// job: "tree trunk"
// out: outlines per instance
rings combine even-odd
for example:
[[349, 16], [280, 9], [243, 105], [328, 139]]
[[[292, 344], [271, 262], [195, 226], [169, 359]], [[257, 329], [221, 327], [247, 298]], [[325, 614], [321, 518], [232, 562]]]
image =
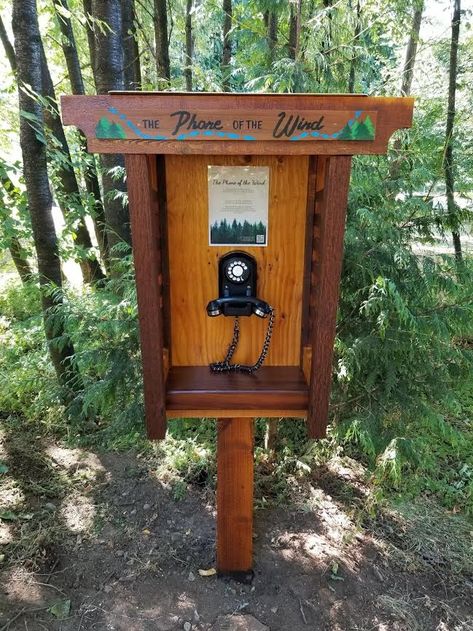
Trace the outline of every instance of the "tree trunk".
[[411, 92], [414, 68], [418, 44], [423, 11], [423, 0], [416, 9], [414, 13], [413, 21], [408, 43], [405, 60], [401, 85], [401, 96], [408, 96]]
[[[10, 236], [8, 248], [12, 259], [22, 282], [24, 285], [31, 277], [32, 271], [27, 259], [27, 256], [23, 248], [19, 239], [15, 236]], [[17, 75], [17, 63], [14, 49], [8, 37], [1, 15], [0, 17], [0, 37], [13, 73]], [[1, 175], [1, 183], [9, 196], [15, 188], [14, 184], [7, 175]]]
[[[41, 290], [45, 332], [50, 356], [59, 381], [70, 393], [82, 387], [80, 375], [74, 361], [74, 348], [64, 326], [64, 320], [61, 315], [62, 293], [53, 288], [61, 288], [61, 273], [55, 229], [52, 214], [52, 200], [47, 171], [46, 148], [30, 121], [20, 114], [20, 142], [23, 159], [23, 170], [37, 256]], [[13, 25], [18, 72], [19, 94], [19, 110], [34, 117], [41, 133], [43, 125], [43, 115], [40, 103], [21, 88], [27, 84], [33, 92], [42, 94], [42, 82], [41, 39], [38, 26], [35, 0], [13, 0]]]
[[266, 427], [264, 439], [264, 449], [271, 452], [273, 456], [277, 448], [278, 438], [278, 433], [279, 419], [275, 418], [271, 418], [266, 420]]
[[[68, 7], [67, 0], [54, 0], [55, 8], [59, 26], [62, 36], [61, 44], [66, 62], [72, 94], [85, 95], [85, 88], [71, 20], [67, 17]], [[95, 232], [102, 260], [107, 271], [109, 271], [109, 257], [105, 224], [105, 217], [95, 161], [95, 157], [91, 155], [83, 170], [85, 183], [88, 194], [94, 199], [94, 210], [92, 215]], [[85, 155], [87, 151], [86, 136], [79, 130], [80, 148]]]
[[290, 13], [289, 30], [288, 53], [289, 58], [296, 60], [298, 56], [299, 50], [300, 34], [301, 20], [302, 0], [298, 0], [294, 1], [290, 0]]
[[[356, 69], [357, 54], [353, 52], [350, 62], [350, 68], [348, 84], [348, 93], [353, 93], [355, 89]], [[354, 32], [354, 47], [358, 46], [358, 40], [360, 36], [361, 28], [361, 0], [357, 0], [356, 17]]]
[[23, 284], [25, 284], [32, 279], [32, 270], [27, 259], [25, 251], [17, 237], [12, 236], [10, 239], [9, 250], [13, 262]]
[[[23, 284], [27, 283], [31, 278], [33, 273], [28, 261], [27, 254], [22, 245], [20, 239], [15, 235], [8, 237], [8, 248], [12, 259]], [[4, 169], [0, 169], [0, 181], [3, 188], [8, 196], [16, 207], [19, 207], [21, 194]], [[6, 217], [8, 216], [9, 210], [5, 204]], [[0, 213], [1, 218], [2, 213]], [[0, 200], [1, 203], [1, 195]]]
[[458, 228], [458, 208], [455, 201], [454, 194], [454, 168], [453, 145], [454, 124], [456, 111], [456, 87], [458, 70], [458, 66], [457, 62], [461, 15], [461, 0], [454, 0], [454, 4], [451, 28], [451, 42], [449, 66], [449, 78], [448, 105], [446, 125], [446, 136], [444, 158], [443, 164], [445, 177], [447, 204], [447, 211], [452, 234], [455, 256], [457, 263], [462, 263], [462, 249], [460, 235]]
[[[124, 86], [123, 73], [123, 54], [121, 36], [121, 5], [120, 0], [92, 0], [91, 8], [93, 17], [98, 20], [106, 23], [110, 27], [104, 32], [99, 28], [94, 29], [93, 57], [95, 61], [94, 66], [94, 76], [97, 93], [106, 94], [111, 90], [123, 90]], [[102, 180], [104, 195], [104, 205], [108, 244], [110, 249], [123, 241], [131, 245], [131, 241], [128, 208], [116, 194], [117, 190], [124, 193], [126, 189], [123, 181], [119, 182], [113, 180], [111, 170], [118, 168], [124, 169], [123, 156], [112, 154], [101, 154], [101, 160], [103, 169]]]
[[184, 71], [186, 84], [186, 90], [190, 92], [193, 88], [192, 66], [193, 60], [194, 39], [192, 29], [192, 18], [193, 0], [187, 0], [186, 3], [185, 36], [185, 67]]
[[[83, 174], [87, 192], [93, 201], [92, 219], [94, 224], [94, 229], [102, 261], [107, 272], [110, 273], [110, 255], [108, 239], [104, 206], [97, 172], [96, 159], [94, 154], [89, 154], [86, 158], [86, 163], [83, 167]], [[79, 129], [79, 136], [81, 152], [85, 155], [87, 154], [87, 143], [85, 135]]]
[[[42, 95], [48, 98], [49, 107], [44, 107], [44, 116], [48, 126], [60, 144], [64, 158], [61, 162], [58, 171], [58, 178], [61, 183], [61, 187], [70, 198], [66, 200], [59, 194], [57, 199], [66, 222], [69, 211], [69, 203], [72, 198], [76, 207], [82, 207], [82, 203], [79, 188], [71, 162], [71, 156], [60, 118], [53, 83], [49, 71], [41, 41], [40, 43], [42, 82]], [[79, 261], [84, 281], [87, 283], [105, 278], [95, 255], [82, 256]], [[92, 245], [83, 215], [78, 224], [74, 240], [87, 255], [91, 251]], [[5, 33], [4, 47], [10, 50], [9, 58], [13, 73], [17, 66], [14, 49], [8, 41], [7, 33]]]
[[124, 57], [124, 79], [125, 89], [130, 90], [141, 90], [141, 69], [140, 58], [136, 28], [136, 22], [135, 5], [134, 0], [121, 0], [122, 10], [122, 34]]
[[122, 27], [121, 4], [120, 0], [92, 0], [92, 14], [94, 19], [107, 24], [106, 28], [94, 28], [94, 49], [95, 53], [94, 74], [96, 89], [99, 94], [105, 94], [110, 90], [124, 90], [123, 67], [123, 50], [121, 38]]
[[[402, 96], [408, 96], [411, 90], [418, 43], [424, 5], [423, 0], [414, 11], [412, 26], [409, 37], [403, 69], [401, 85], [400, 91]], [[397, 180], [400, 176], [402, 162], [404, 158], [402, 148], [402, 137], [396, 136], [393, 145], [393, 150], [395, 157], [389, 169], [390, 179]]]
[[[43, 48], [41, 43], [40, 48], [41, 52], [42, 96], [48, 98], [48, 105], [43, 108], [45, 123], [59, 143], [62, 157], [56, 169], [59, 184], [56, 191], [58, 203], [67, 224], [71, 205], [79, 210], [80, 218], [76, 225], [74, 241], [84, 252], [78, 260], [85, 283], [95, 282], [104, 278], [103, 272], [97, 259], [93, 253], [91, 239], [84, 219], [85, 211], [83, 206], [79, 187], [73, 166], [69, 148], [60, 117], [54, 87]], [[55, 150], [51, 149], [50, 153]]]
[[[83, 7], [86, 20], [86, 25], [85, 25], [88, 44], [90, 61], [93, 74], [94, 82], [95, 84], [95, 71], [96, 61], [95, 44], [95, 40], [94, 29], [92, 20], [93, 14], [92, 0], [83, 0]], [[95, 86], [98, 92], [97, 85]]]
[[71, 88], [73, 94], [85, 94], [83, 79], [71, 21], [67, 15], [69, 10], [67, 0], [53, 0], [58, 23], [62, 36], [61, 41], [61, 45], [65, 59]]
[[156, 54], [156, 64], [158, 85], [159, 89], [165, 89], [169, 87], [171, 75], [170, 70], [169, 45], [167, 11], [167, 0], [154, 0], [154, 22], [155, 32]]
[[267, 35], [267, 40], [269, 55], [268, 54], [270, 67], [273, 64], [275, 56], [275, 52], [277, 44], [278, 22], [278, 16], [276, 10], [269, 10], [264, 13], [264, 18]]
[[9, 39], [2, 19], [0, 15], [0, 38], [2, 42], [3, 46], [13, 73], [16, 75], [17, 71], [17, 66], [14, 48], [9, 40]]
[[222, 88], [225, 93], [231, 91], [231, 57], [232, 51], [231, 40], [232, 18], [232, 0], [223, 0], [223, 45], [221, 69], [222, 75]]
[[328, 26], [326, 33], [326, 38], [323, 39], [321, 48], [324, 55], [326, 55], [326, 63], [328, 66], [330, 62], [332, 42], [333, 40], [332, 33], [332, 19], [333, 17], [332, 12], [333, 0], [322, 0], [322, 3], [326, 11]]

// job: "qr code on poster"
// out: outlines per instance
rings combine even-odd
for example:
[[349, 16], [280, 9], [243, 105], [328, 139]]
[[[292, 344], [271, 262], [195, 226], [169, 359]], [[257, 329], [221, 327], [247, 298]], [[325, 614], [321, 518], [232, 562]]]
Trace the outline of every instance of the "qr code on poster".
[[259, 244], [264, 244], [265, 242], [265, 235], [263, 234], [259, 234], [261, 235], [256, 235], [256, 243]]

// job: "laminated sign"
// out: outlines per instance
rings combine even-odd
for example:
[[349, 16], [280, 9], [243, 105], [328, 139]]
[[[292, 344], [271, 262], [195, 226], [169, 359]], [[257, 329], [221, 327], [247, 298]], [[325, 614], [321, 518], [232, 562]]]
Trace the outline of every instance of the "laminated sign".
[[269, 167], [250, 167], [208, 166], [209, 208], [209, 245], [254, 246], [266, 246], [268, 242], [268, 208], [269, 186]]

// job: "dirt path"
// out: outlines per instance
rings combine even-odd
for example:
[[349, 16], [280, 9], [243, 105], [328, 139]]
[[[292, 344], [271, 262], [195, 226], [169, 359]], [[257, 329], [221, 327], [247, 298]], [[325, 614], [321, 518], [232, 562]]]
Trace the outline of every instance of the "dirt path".
[[[156, 477], [156, 463], [132, 455], [98, 454], [51, 445], [27, 449], [19, 437], [6, 436], [0, 459], [10, 467], [0, 486], [1, 511], [0, 538], [3, 567], [0, 594], [0, 631], [41, 630], [84, 631], [88, 630], [153, 631], [195, 630], [248, 631], [350, 630], [465, 631], [473, 628], [473, 581], [458, 557], [446, 557], [429, 524], [410, 520], [397, 513], [384, 513], [363, 527], [355, 522], [353, 507], [363, 502], [366, 489], [352, 468], [339, 463], [315, 471], [312, 489], [295, 507], [256, 511], [255, 574], [252, 584], [246, 585], [199, 575], [199, 570], [214, 567], [215, 512], [211, 490], [190, 488], [181, 500], [174, 499], [172, 487]], [[424, 527], [423, 536], [414, 530]]]

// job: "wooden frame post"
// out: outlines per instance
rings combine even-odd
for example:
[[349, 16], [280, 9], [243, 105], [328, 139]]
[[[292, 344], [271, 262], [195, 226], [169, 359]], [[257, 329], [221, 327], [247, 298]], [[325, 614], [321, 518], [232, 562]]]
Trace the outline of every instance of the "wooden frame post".
[[144, 386], [144, 397], [147, 432], [149, 439], [161, 439], [165, 437], [166, 429], [165, 394], [165, 379], [163, 359], [162, 256], [158, 193], [157, 173], [155, 156], [137, 155], [125, 155], [129, 204], [131, 209], [131, 225], [137, 293]]
[[343, 244], [347, 203], [351, 169], [351, 156], [331, 156], [319, 158], [320, 178], [316, 185], [313, 243], [313, 250], [310, 307], [310, 338], [312, 354], [309, 391], [308, 424], [308, 433], [311, 438], [324, 438], [326, 430], [332, 377], [333, 344], [336, 330], [336, 317], [339, 294], [339, 288], [343, 257]]
[[253, 488], [254, 470], [253, 447], [254, 418], [229, 418], [217, 420], [218, 437], [217, 442], [217, 570], [220, 575], [230, 575], [238, 579], [245, 581], [252, 576], [253, 552]]

